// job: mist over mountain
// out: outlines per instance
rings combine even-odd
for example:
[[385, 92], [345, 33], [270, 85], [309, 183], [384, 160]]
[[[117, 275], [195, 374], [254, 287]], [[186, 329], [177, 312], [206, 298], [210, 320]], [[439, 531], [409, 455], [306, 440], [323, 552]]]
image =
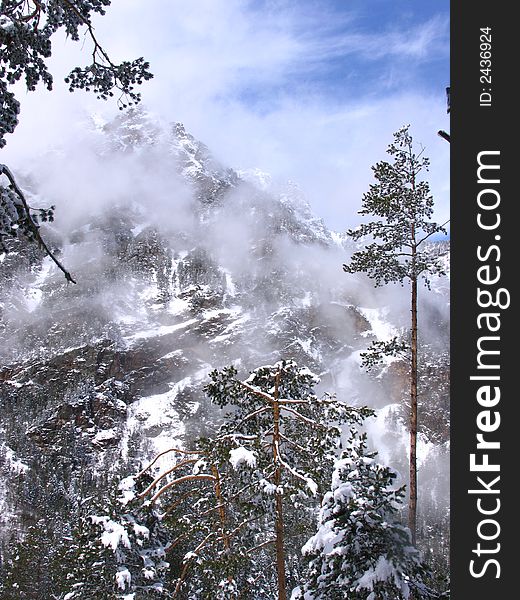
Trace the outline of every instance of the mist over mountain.
[[[321, 388], [352, 404], [374, 407], [378, 415], [368, 423], [369, 443], [406, 483], [408, 436], [406, 422], [407, 376], [404, 362], [392, 359], [370, 375], [360, 367], [360, 353], [374, 340], [384, 340], [409, 329], [408, 289], [397, 286], [375, 289], [366, 277], [343, 274], [342, 265], [356, 249], [346, 234], [330, 231], [311, 210], [296, 182], [274, 182], [268, 174], [256, 170], [236, 171], [223, 164], [179, 123], [162, 123], [141, 109], [127, 112], [108, 124], [93, 118], [89, 131], [72, 147], [55, 149], [29, 166], [19, 177], [32, 206], [56, 205], [56, 221], [41, 230], [79, 283], [69, 285], [47, 256], [32, 245], [13, 239], [7, 254], [0, 255], [0, 403], [0, 535], [5, 553], [11, 540], [22, 538], [27, 527], [45, 519], [51, 539], [67, 534], [67, 518], [83, 500], [116, 479], [136, 472], [153, 456], [175, 444], [184, 445], [215, 428], [221, 416], [201, 391], [212, 369], [234, 364], [242, 376], [262, 365], [289, 358], [318, 374]], [[421, 527], [445, 531], [449, 502], [449, 277], [432, 280], [432, 290], [420, 289], [419, 323], [423, 382], [419, 398], [419, 510]], [[441, 256], [449, 273], [449, 243], [431, 243], [431, 251]], [[353, 211], [361, 199], [346, 198], [345, 210]]]

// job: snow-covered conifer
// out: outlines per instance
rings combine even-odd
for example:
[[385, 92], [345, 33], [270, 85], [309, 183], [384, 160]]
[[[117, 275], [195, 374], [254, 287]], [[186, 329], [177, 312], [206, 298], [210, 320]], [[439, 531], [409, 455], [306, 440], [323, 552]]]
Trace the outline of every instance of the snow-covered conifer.
[[165, 591], [164, 582], [169, 565], [166, 559], [165, 546], [167, 538], [156, 513], [151, 507], [133, 501], [136, 496], [134, 478], [126, 478], [120, 483], [117, 496], [103, 503], [99, 502], [91, 506], [85, 506], [74, 530], [69, 550], [65, 555], [65, 561], [70, 567], [68, 591], [65, 595], [66, 600], [86, 600], [91, 598], [111, 600], [130, 597], [135, 593], [140, 598], [155, 598]]
[[[320, 398], [313, 391], [319, 380], [313, 373], [291, 361], [281, 361], [274, 365], [257, 368], [246, 380], [239, 379], [233, 366], [213, 373], [206, 390], [212, 401], [226, 411], [224, 423], [210, 445], [216, 456], [215, 462], [232, 464], [242, 490], [238, 495], [236, 507], [238, 524], [231, 537], [240, 539], [251, 559], [249, 567], [251, 580], [273, 586], [270, 597], [276, 594], [279, 600], [286, 599], [288, 586], [295, 578], [291, 570], [290, 547], [306, 531], [305, 524], [311, 522], [315, 504], [331, 472], [341, 433], [341, 424], [359, 422], [371, 412], [367, 409], [349, 407], [328, 394]], [[291, 522], [291, 536], [286, 536], [287, 522]]]
[[376, 453], [367, 452], [366, 434], [360, 435], [352, 428], [349, 445], [335, 465], [330, 490], [324, 495], [318, 521], [318, 530], [303, 547], [302, 551], [309, 561], [306, 582], [293, 592], [293, 600], [401, 600], [432, 598], [424, 580], [426, 573], [418, 552], [411, 544], [409, 530], [397, 521], [397, 513], [402, 504], [404, 493], [403, 488], [394, 489], [395, 473], [375, 460]]
[[[213, 437], [198, 439], [195, 450], [171, 449], [166, 452], [177, 456], [170, 468], [158, 474], [141, 494], [150, 504], [161, 507], [163, 524], [170, 530], [171, 537], [167, 552], [177, 579], [173, 596], [201, 600], [242, 598], [254, 594], [254, 600], [283, 599], [302, 574], [300, 548], [311, 533], [319, 500], [329, 482], [344, 423], [360, 423], [372, 410], [350, 407], [327, 394], [320, 398], [313, 391], [319, 379], [307, 369], [299, 367], [292, 361], [283, 361], [256, 369], [243, 381], [233, 366], [213, 371], [205, 390], [213, 403], [223, 410], [223, 423]], [[142, 471], [149, 474], [155, 460]]]

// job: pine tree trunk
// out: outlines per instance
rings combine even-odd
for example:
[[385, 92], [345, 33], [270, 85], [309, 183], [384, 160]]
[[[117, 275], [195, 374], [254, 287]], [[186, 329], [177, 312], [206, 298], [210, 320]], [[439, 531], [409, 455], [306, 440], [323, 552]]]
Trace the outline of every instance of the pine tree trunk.
[[[218, 507], [219, 517], [221, 528], [222, 539], [224, 547], [225, 553], [229, 555], [231, 546], [230, 542], [230, 538], [226, 530], [227, 529], [226, 518], [226, 513], [224, 503], [224, 499], [222, 494], [222, 490], [219, 471], [217, 465], [212, 465], [211, 468], [212, 473], [215, 478], [215, 483], [214, 488]], [[233, 576], [229, 572], [227, 578], [230, 584], [233, 580]]]
[[278, 586], [278, 600], [287, 600], [286, 587], [284, 544], [283, 507], [282, 494], [279, 490], [281, 483], [281, 468], [279, 460], [280, 428], [279, 383], [280, 385], [281, 371], [279, 370], [276, 376], [273, 398], [273, 415], [274, 419], [273, 434], [273, 456], [275, 468], [274, 477], [274, 483], [276, 487], [275, 496], [275, 534], [276, 562]]
[[[411, 363], [410, 386], [410, 462], [409, 485], [409, 513], [408, 518], [412, 544], [415, 546], [416, 542], [417, 500], [417, 429], [418, 425], [417, 404], [417, 337], [418, 330], [417, 323], [417, 278], [414, 274], [411, 281]], [[415, 254], [415, 247], [412, 252]]]
[[217, 501], [219, 516], [221, 526], [222, 538], [225, 550], [228, 551], [230, 547], [230, 543], [229, 536], [226, 532], [226, 516], [219, 473], [218, 469], [216, 465], [212, 465], [211, 468], [212, 473], [215, 478], [215, 482], [214, 486], [216, 499]]

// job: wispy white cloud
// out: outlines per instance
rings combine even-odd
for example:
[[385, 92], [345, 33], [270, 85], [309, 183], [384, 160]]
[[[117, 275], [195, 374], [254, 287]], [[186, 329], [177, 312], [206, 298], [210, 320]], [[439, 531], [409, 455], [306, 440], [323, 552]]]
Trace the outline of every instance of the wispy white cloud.
[[360, 31], [354, 22], [347, 24], [346, 29], [339, 28], [335, 20], [331, 23], [326, 22], [309, 32], [297, 38], [300, 43], [300, 60], [309, 60], [318, 64], [329, 60], [356, 55], [364, 60], [378, 60], [388, 57], [399, 57], [405, 59], [425, 60], [434, 56], [448, 56], [449, 48], [447, 44], [449, 32], [449, 21], [447, 17], [436, 16], [423, 23], [410, 25], [404, 29], [397, 27], [381, 31]]
[[[327, 3], [272, 0], [257, 2], [242, 0], [199, 0], [190, 3], [179, 0], [129, 0], [114, 3], [107, 15], [96, 22], [98, 35], [117, 59], [143, 55], [149, 59], [156, 77], [142, 87], [143, 102], [163, 119], [183, 121], [188, 129], [208, 144], [223, 161], [238, 168], [258, 167], [272, 172], [275, 177], [293, 179], [303, 188], [318, 215], [324, 216], [330, 226], [341, 229], [356, 223], [361, 196], [371, 182], [371, 164], [382, 158], [394, 130], [409, 122], [416, 138], [424, 144], [432, 161], [430, 178], [442, 219], [448, 211], [449, 146], [435, 134], [439, 128], [448, 128], [444, 99], [444, 81], [433, 94], [415, 78], [430, 60], [448, 59], [448, 16], [409, 20], [404, 26], [400, 15], [395, 14], [395, 26], [377, 24], [372, 30], [352, 11], [334, 12]], [[15, 160], [24, 161], [28, 155], [75, 136], [85, 112], [101, 111], [106, 119], [116, 112], [114, 105], [105, 105], [82, 93], [69, 94], [59, 80], [74, 64], [86, 61], [79, 48], [60, 39], [55, 45], [56, 92], [23, 95], [22, 123], [6, 149]]]

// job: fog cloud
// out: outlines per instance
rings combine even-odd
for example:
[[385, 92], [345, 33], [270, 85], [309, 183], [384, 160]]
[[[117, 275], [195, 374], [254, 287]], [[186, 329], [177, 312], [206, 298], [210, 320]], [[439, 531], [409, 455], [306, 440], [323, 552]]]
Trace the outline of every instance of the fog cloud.
[[[160, 0], [142, 1], [126, 0], [112, 5], [106, 17], [96, 19], [96, 30], [116, 59], [144, 55], [151, 63], [155, 78], [142, 87], [143, 101], [154, 113], [169, 121], [181, 121], [198, 138], [206, 142], [223, 162], [239, 169], [260, 168], [278, 178], [295, 180], [303, 189], [315, 212], [332, 228], [340, 231], [357, 224], [362, 195], [372, 180], [371, 164], [386, 157], [385, 151], [394, 131], [409, 122], [415, 139], [424, 146], [432, 164], [429, 176], [437, 208], [437, 218], [441, 223], [448, 218], [449, 170], [449, 146], [435, 132], [448, 126], [444, 94], [445, 80], [436, 87], [424, 83], [431, 66], [441, 61], [448, 65], [448, 20], [446, 14], [418, 15], [408, 22], [398, 13], [388, 15], [388, 23], [369, 26], [360, 18], [363, 13], [358, 3], [339, 11], [333, 2], [320, 3], [279, 1], [207, 0], [194, 3]], [[114, 104], [105, 104], [82, 92], [69, 94], [61, 80], [72, 66], [88, 61], [88, 42], [82, 48], [58, 37], [54, 45], [55, 57], [51, 62], [55, 77], [55, 92], [21, 93], [22, 107], [21, 123], [3, 155], [16, 166], [26, 165], [35, 155], [81, 135], [87, 115], [98, 112], [107, 120], [117, 112]]]

